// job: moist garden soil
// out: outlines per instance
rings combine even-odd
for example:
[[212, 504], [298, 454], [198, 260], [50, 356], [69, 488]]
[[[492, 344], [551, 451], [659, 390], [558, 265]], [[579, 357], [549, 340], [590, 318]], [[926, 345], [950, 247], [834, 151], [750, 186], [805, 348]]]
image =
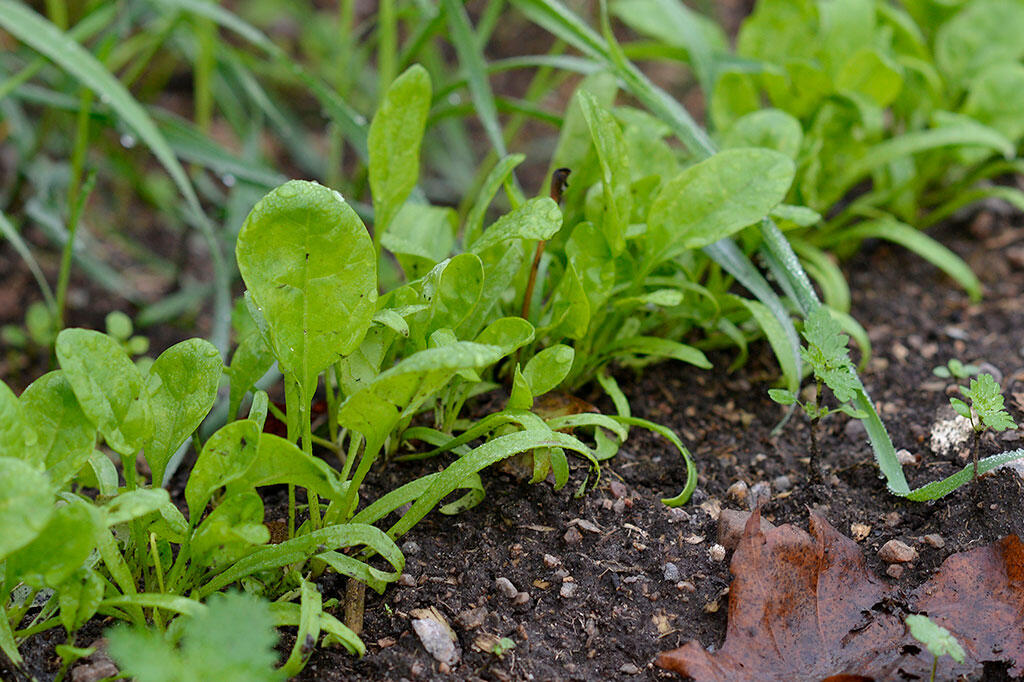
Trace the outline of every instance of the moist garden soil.
[[[369, 648], [361, 660], [335, 649], [314, 650], [300, 680], [634, 680], [678, 678], [654, 665], [657, 654], [696, 638], [706, 648], [720, 648], [725, 636], [731, 554], [717, 548], [720, 509], [746, 510], [760, 494], [768, 521], [806, 526], [808, 509], [814, 508], [841, 532], [855, 536], [854, 523], [867, 535], [859, 540], [871, 569], [886, 581], [909, 590], [923, 583], [948, 556], [1024, 530], [1021, 477], [1009, 469], [987, 476], [934, 503], [909, 503], [886, 492], [860, 422], [830, 416], [819, 432], [826, 468], [824, 483], [811, 485], [807, 470], [808, 424], [797, 414], [777, 436], [771, 434], [784, 412], [766, 397], [778, 370], [766, 344], [755, 344], [749, 361], [736, 372], [725, 371], [734, 355], [713, 353], [714, 372], [674, 363], [616, 373], [636, 415], [672, 427], [692, 451], [699, 469], [699, 485], [690, 503], [674, 510], [658, 500], [676, 494], [685, 481], [685, 467], [678, 453], [662, 438], [638, 429], [602, 471], [598, 486], [577, 499], [573, 494], [587, 473], [584, 466], [575, 467], [569, 485], [557, 492], [549, 482], [530, 485], [511, 466], [483, 472], [488, 495], [477, 507], [453, 517], [433, 512], [400, 541], [408, 561], [402, 579], [381, 596], [367, 592], [363, 638]], [[948, 415], [953, 382], [933, 376], [932, 368], [952, 358], [978, 363], [1001, 379], [1010, 413], [1024, 423], [1024, 229], [1019, 218], [991, 209], [943, 228], [934, 235], [967, 259], [986, 286], [986, 299], [976, 304], [932, 266], [898, 247], [871, 242], [847, 266], [855, 317], [868, 331], [875, 350], [862, 376], [895, 443], [921, 460], [904, 468], [912, 488], [952, 474], [966, 463], [966, 445], [940, 458], [929, 449], [931, 426]], [[449, 622], [457, 637], [462, 661], [447, 669], [426, 651], [411, 626], [412, 610], [434, 607]], [[52, 679], [59, 664], [53, 648], [63, 640], [57, 628], [28, 641], [21, 651], [38, 679]], [[368, 482], [366, 500], [444, 463], [394, 464], [378, 469]], [[892, 579], [876, 551], [893, 538], [917, 548], [920, 557]], [[982, 440], [983, 455], [1024, 446], [1017, 431]], [[344, 600], [345, 581], [327, 574], [318, 581], [325, 598]], [[477, 648], [489, 638], [509, 637], [516, 646], [501, 657]], [[95, 620], [80, 632], [77, 645], [89, 645], [109, 623]], [[286, 514], [279, 491], [270, 491], [267, 519]], [[997, 664], [978, 672], [978, 679], [1007, 679]], [[510, 598], [497, 584], [504, 577], [520, 594]], [[610, 411], [596, 393], [578, 396]], [[279, 649], [289, 651], [295, 637], [285, 632]], [[0, 663], [0, 679], [14, 679]]]

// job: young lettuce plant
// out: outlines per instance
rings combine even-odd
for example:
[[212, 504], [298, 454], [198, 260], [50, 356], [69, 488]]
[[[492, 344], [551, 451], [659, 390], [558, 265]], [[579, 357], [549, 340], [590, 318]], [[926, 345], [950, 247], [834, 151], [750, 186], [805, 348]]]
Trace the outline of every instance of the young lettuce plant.
[[995, 432], [1001, 432], [1010, 429], [1016, 429], [1017, 425], [1004, 407], [1004, 401], [999, 385], [991, 374], [982, 373], [971, 380], [969, 387], [960, 387], [961, 393], [969, 400], [971, 404], [954, 397], [950, 397], [950, 404], [957, 413], [970, 421], [973, 432], [972, 449], [973, 471], [973, 479], [977, 480], [978, 474], [980, 440], [983, 433], [990, 429]]
[[[817, 431], [820, 421], [832, 413], [841, 412], [859, 420], [867, 415], [852, 404], [860, 385], [847, 346], [849, 339], [827, 308], [821, 307], [807, 318], [802, 334], [807, 344], [801, 350], [801, 355], [813, 373], [816, 382], [812, 399], [808, 401], [801, 401], [798, 392], [785, 389], [769, 389], [769, 395], [773, 401], [783, 405], [799, 404], [810, 421], [811, 463], [812, 476], [820, 476], [821, 451], [818, 442]], [[832, 408], [825, 407], [823, 389], [826, 385], [839, 405]]]

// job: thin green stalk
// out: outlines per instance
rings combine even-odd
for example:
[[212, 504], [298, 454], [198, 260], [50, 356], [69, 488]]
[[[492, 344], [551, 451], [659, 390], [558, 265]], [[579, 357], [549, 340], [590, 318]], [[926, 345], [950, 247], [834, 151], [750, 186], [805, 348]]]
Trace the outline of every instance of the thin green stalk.
[[[165, 588], [163, 572], [160, 558], [156, 542], [156, 534], [151, 532], [149, 535], [149, 546], [154, 565], [154, 569], [156, 576], [159, 593], [165, 593]], [[153, 607], [153, 617], [154, 623], [159, 629], [163, 629], [163, 620], [158, 608]]]
[[194, 17], [197, 48], [194, 77], [195, 120], [197, 128], [205, 134], [209, 132], [212, 119], [213, 103], [213, 92], [212, 85], [213, 73], [216, 63], [217, 26], [210, 18]]
[[377, 21], [378, 44], [377, 55], [378, 79], [378, 100], [382, 99], [397, 74], [397, 19], [395, 11], [394, 0], [380, 0]]
[[[63, 248], [57, 288], [54, 314], [56, 329], [64, 329], [66, 306], [66, 296], [69, 285], [72, 260], [76, 233], [84, 207], [95, 186], [96, 176], [93, 171], [85, 180], [80, 193], [75, 189], [77, 195], [70, 205], [70, 215], [68, 223], [68, 237]], [[79, 134], [87, 137], [88, 121], [79, 116]], [[75, 177], [74, 169], [71, 176]], [[69, 202], [71, 201], [69, 191]]]

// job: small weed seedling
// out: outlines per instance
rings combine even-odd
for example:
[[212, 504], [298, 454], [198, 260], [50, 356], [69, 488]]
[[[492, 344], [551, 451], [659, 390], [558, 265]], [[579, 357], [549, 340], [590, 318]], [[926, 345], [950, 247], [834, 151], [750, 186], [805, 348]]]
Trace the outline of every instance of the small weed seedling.
[[[839, 323], [834, 320], [826, 308], [821, 307], [808, 317], [802, 334], [807, 344], [800, 353], [812, 370], [816, 383], [813, 399], [808, 402], [801, 401], [797, 392], [784, 389], [770, 389], [769, 394], [772, 400], [783, 405], [799, 404], [810, 420], [811, 460], [812, 476], [819, 476], [820, 450], [817, 440], [817, 425], [825, 417], [836, 412], [842, 412], [856, 418], [864, 418], [865, 414], [851, 404], [860, 385], [847, 346], [849, 336], [842, 333]], [[823, 405], [823, 386], [828, 386], [839, 405], [833, 409]]]
[[971, 404], [957, 398], [950, 398], [950, 403], [956, 412], [970, 421], [973, 429], [972, 454], [974, 469], [974, 480], [978, 478], [978, 454], [981, 434], [987, 429], [1000, 432], [1018, 427], [1004, 407], [1004, 399], [1001, 394], [999, 385], [991, 374], [983, 373], [971, 380], [969, 388], [961, 387], [961, 391]]
[[930, 681], [934, 682], [935, 678], [938, 659], [944, 655], [948, 655], [959, 663], [963, 663], [965, 659], [965, 653], [958, 641], [947, 629], [936, 624], [926, 616], [914, 614], [906, 617], [905, 622], [911, 634], [917, 641], [921, 642], [934, 657]]
[[954, 378], [958, 380], [966, 379], [972, 376], [976, 376], [980, 370], [977, 365], [971, 364], [966, 365], [954, 357], [948, 361], [946, 365], [940, 365], [932, 369], [933, 374], [941, 378]]

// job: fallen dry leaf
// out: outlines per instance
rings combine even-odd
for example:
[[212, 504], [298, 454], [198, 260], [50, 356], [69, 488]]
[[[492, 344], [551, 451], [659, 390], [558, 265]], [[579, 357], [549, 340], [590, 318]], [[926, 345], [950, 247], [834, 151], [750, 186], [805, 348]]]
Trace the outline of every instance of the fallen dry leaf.
[[940, 659], [938, 679], [949, 679], [978, 669], [983, 661], [1015, 660], [1011, 674], [1024, 673], [1024, 545], [1013, 535], [993, 545], [951, 556], [931, 579], [909, 597], [904, 597], [869, 573], [857, 543], [842, 535], [814, 512], [810, 517], [810, 534], [789, 524], [762, 531], [757, 511], [749, 518], [730, 568], [734, 578], [730, 587], [726, 642], [719, 651], [711, 654], [695, 641], [659, 656], [659, 666], [702, 680], [883, 680], [915, 675], [929, 679], [933, 657], [908, 635], [902, 620], [905, 612], [924, 612], [959, 638], [969, 656], [961, 666], [946, 657]]

